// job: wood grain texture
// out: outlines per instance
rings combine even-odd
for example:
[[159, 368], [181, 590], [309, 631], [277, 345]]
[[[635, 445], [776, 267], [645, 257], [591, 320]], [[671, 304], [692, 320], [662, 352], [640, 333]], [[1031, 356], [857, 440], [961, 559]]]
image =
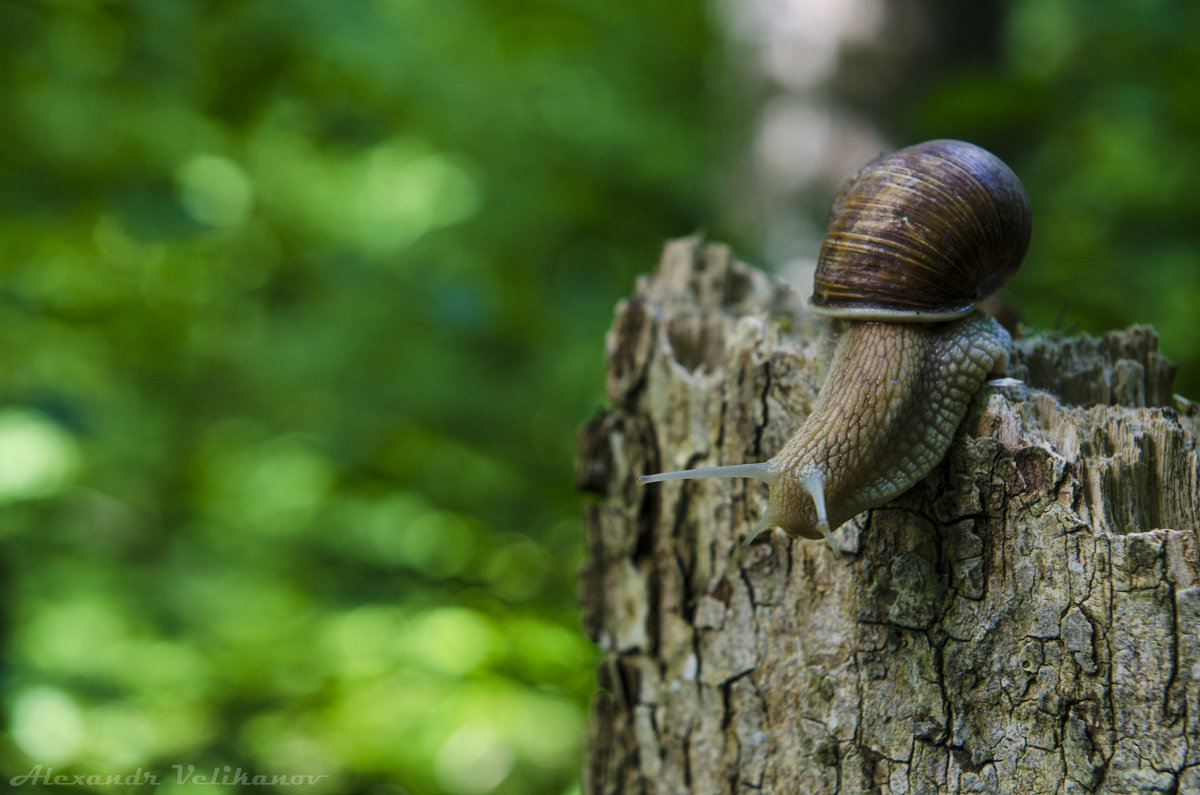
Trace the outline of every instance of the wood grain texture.
[[595, 497], [586, 504], [587, 559], [579, 578], [586, 629], [602, 649], [583, 786], [586, 793], [1071, 793], [1200, 792], [1200, 420], [1196, 405], [1170, 395], [1172, 368], [1158, 353], [1154, 331], [1141, 326], [1095, 338], [1048, 335], [1016, 343], [1010, 373], [1020, 381], [983, 388], [969, 411], [945, 461], [910, 492], [850, 522], [835, 535], [845, 552], [836, 557], [822, 541], [792, 541], [776, 532], [745, 548], [739, 542], [766, 505], [766, 485], [744, 480], [681, 481], [638, 487], [635, 476], [663, 470], [765, 460], [778, 451], [810, 410], [823, 376], [823, 323], [802, 311], [803, 295], [735, 260], [727, 248], [687, 238], [668, 244], [658, 269], [619, 305], [608, 342], [610, 408], [581, 430], [576, 482]]

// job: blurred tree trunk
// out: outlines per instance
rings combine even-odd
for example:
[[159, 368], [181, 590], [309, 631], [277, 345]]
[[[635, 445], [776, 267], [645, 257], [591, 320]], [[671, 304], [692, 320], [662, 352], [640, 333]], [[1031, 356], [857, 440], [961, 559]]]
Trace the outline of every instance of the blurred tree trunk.
[[819, 384], [820, 328], [791, 289], [733, 260], [727, 248], [688, 239], [669, 244], [658, 270], [619, 305], [608, 342], [611, 407], [580, 432], [579, 486], [603, 498], [587, 507], [588, 558], [580, 578], [586, 628], [603, 650], [583, 784], [585, 793], [1200, 792], [1200, 462], [1196, 405], [1170, 395], [1173, 367], [1159, 356], [1153, 330], [1139, 326], [1098, 338], [1051, 335], [1018, 343], [1009, 373], [1025, 382], [986, 386], [973, 405], [945, 462], [909, 493], [853, 521], [835, 535], [845, 551], [836, 557], [824, 542], [791, 541], [778, 532], [747, 547], [740, 542], [765, 505], [766, 485], [745, 480], [708, 480], [637, 486], [636, 475], [660, 470], [764, 460], [780, 447], [807, 413]]

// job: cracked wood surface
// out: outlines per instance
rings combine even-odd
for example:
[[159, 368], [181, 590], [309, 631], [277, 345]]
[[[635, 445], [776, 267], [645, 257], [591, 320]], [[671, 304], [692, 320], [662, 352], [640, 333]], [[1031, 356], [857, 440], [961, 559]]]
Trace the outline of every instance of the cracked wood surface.
[[610, 405], [580, 432], [576, 478], [580, 488], [599, 496], [586, 507], [588, 558], [580, 575], [585, 627], [604, 652], [591, 717], [584, 789], [586, 793], [1083, 793], [1200, 792], [1200, 456], [1197, 406], [1169, 394], [1174, 369], [1159, 355], [1153, 330], [1140, 326], [1094, 338], [1051, 335], [1016, 342], [1009, 381], [983, 387], [944, 462], [910, 492], [852, 521], [835, 534], [844, 553], [836, 557], [823, 541], [792, 541], [776, 531], [745, 547], [740, 542], [766, 505], [766, 485], [746, 480], [676, 481], [639, 488], [635, 476], [662, 470], [767, 460], [806, 417], [822, 378], [822, 322], [803, 312], [802, 295], [734, 259], [726, 247], [685, 239], [668, 244], [658, 270], [619, 305], [608, 343]]

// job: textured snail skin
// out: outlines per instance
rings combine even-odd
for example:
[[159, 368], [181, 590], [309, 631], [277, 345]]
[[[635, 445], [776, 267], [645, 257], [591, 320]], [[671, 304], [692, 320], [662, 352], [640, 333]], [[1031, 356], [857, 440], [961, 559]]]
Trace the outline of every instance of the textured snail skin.
[[[851, 323], [838, 339], [829, 374], [809, 417], [768, 466], [777, 473], [762, 526], [774, 523], [794, 537], [817, 538], [860, 513], [906, 491], [940, 463], [976, 392], [990, 373], [1004, 370], [1010, 337], [993, 318], [977, 310], [961, 320], [940, 324]], [[814, 480], [818, 480], [827, 512], [827, 523], [819, 522], [811, 493]]]

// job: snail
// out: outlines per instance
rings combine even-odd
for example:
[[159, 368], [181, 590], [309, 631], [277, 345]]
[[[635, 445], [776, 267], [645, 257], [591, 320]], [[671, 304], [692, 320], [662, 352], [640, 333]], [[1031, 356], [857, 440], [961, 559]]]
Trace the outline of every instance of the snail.
[[991, 152], [963, 141], [934, 139], [873, 160], [851, 180], [834, 203], [817, 267], [809, 309], [835, 320], [831, 330], [836, 339], [827, 377], [808, 418], [779, 452], [766, 462], [661, 473], [639, 477], [640, 482], [713, 477], [755, 478], [769, 483], [768, 508], [746, 539], [747, 544], [773, 524], [793, 537], [824, 538], [837, 553], [830, 529], [908, 490], [940, 463], [976, 391], [991, 374], [1004, 373], [1011, 339], [998, 322], [975, 307], [1016, 272], [1029, 245], [1032, 221], [1029, 200], [1016, 174]]

